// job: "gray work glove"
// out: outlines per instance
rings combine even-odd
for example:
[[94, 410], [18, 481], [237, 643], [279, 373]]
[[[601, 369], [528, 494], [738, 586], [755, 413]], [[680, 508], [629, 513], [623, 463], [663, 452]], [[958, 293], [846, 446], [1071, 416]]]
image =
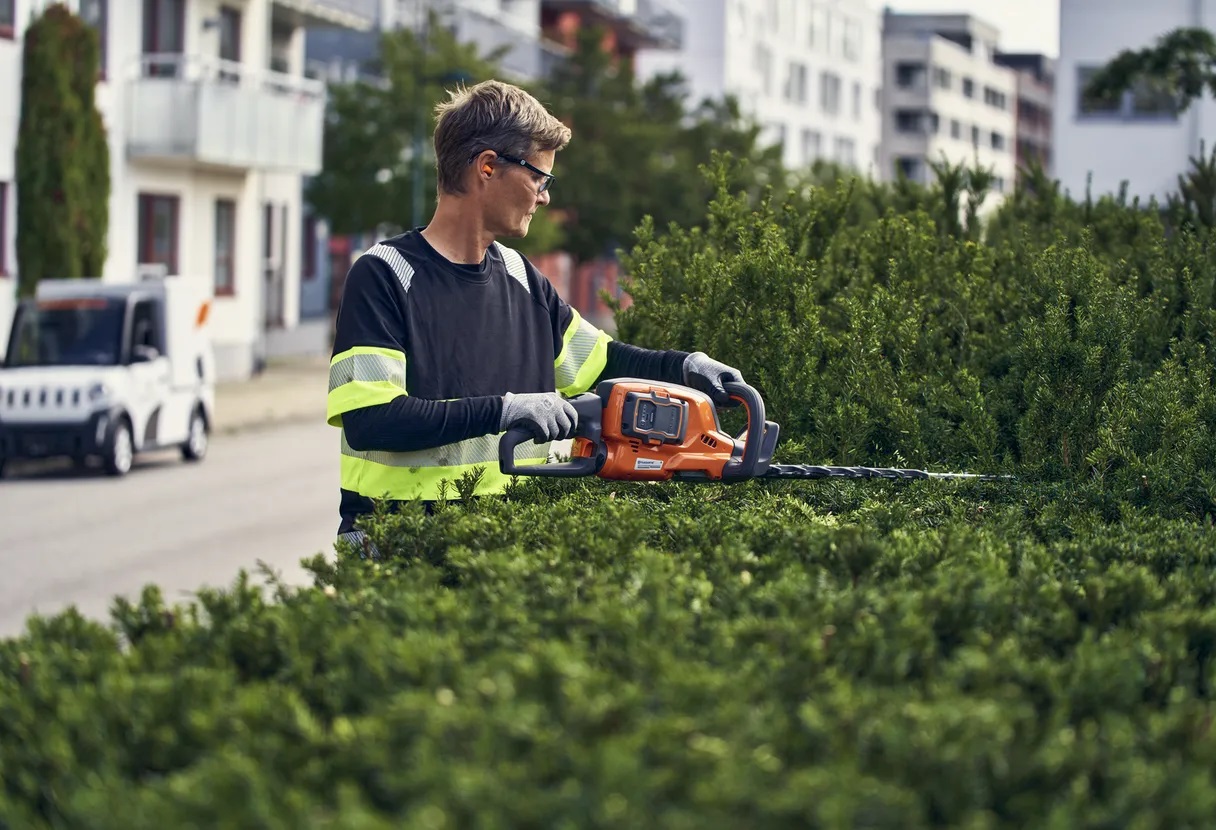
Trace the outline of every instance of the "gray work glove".
[[560, 440], [573, 436], [578, 418], [577, 412], [572, 404], [556, 392], [519, 394], [507, 393], [504, 397], [499, 430], [504, 431], [515, 425], [531, 431], [537, 442]]
[[686, 357], [683, 366], [684, 381], [686, 385], [703, 392], [709, 396], [717, 406], [730, 406], [732, 402], [723, 386], [724, 382], [744, 382], [740, 371], [711, 358], [703, 352], [693, 352]]

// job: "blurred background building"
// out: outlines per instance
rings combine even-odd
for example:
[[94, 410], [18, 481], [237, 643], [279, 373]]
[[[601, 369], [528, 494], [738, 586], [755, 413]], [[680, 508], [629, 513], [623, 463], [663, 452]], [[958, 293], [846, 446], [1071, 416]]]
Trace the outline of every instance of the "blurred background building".
[[[633, 64], [640, 78], [675, 69], [686, 76], [690, 104], [733, 93], [793, 169], [824, 159], [884, 181], [901, 174], [928, 183], [931, 158], [991, 167], [1002, 192], [1012, 189], [1019, 165], [1035, 157], [1077, 194], [1092, 171], [1096, 187], [1114, 189], [1123, 177], [1150, 191], [1168, 187], [1197, 148], [1210, 103], [1181, 120], [1144, 97], [1127, 96], [1114, 111], [1098, 110], [1077, 100], [1077, 79], [1124, 46], [1142, 45], [1174, 25], [1210, 22], [1216, 0], [1178, 0], [1150, 7], [1128, 0], [1061, 0], [1061, 57], [1001, 52], [1000, 32], [963, 0], [956, 14], [909, 14], [879, 8], [877, 0], [65, 0], [100, 36], [104, 61], [96, 96], [109, 135], [113, 182], [106, 280], [134, 280], [144, 266], [208, 273], [215, 281], [217, 349], [224, 378], [247, 377], [276, 354], [327, 351], [331, 319], [347, 267], [375, 234], [333, 238], [302, 197], [307, 178], [319, 172], [327, 85], [367, 76], [383, 31], [421, 27], [432, 10], [441, 24], [484, 53], [502, 47], [508, 80], [542, 78], [569, 55], [580, 27], [604, 26], [605, 48]], [[28, 21], [50, 0], [0, 0], [0, 327], [7, 331], [16, 281], [14, 156], [19, 109], [22, 36]], [[606, 314], [595, 291], [617, 284], [614, 261], [572, 266], [556, 252], [544, 259], [547, 272], [576, 307], [597, 320]]]
[[[887, 11], [883, 23], [883, 90], [882, 169], [887, 177], [902, 175], [913, 181], [927, 184], [933, 178], [930, 162], [977, 163], [993, 170], [995, 191], [1000, 195], [1012, 188], [1016, 173], [1015, 159], [1017, 82], [1015, 71], [999, 63], [999, 31], [972, 15], [900, 14]], [[989, 209], [999, 203], [999, 198], [988, 202]]]
[[1050, 176], [1054, 168], [1052, 149], [1052, 138], [1055, 85], [1055, 60], [1042, 54], [1032, 53], [999, 53], [996, 59], [998, 64], [1008, 67], [1016, 72], [1015, 156], [1019, 181], [1023, 176], [1023, 172], [1028, 165], [1036, 162]]
[[868, 175], [877, 175], [881, 132], [878, 96], [882, 73], [881, 16], [869, 0], [809, 0], [793, 3], [775, 0], [695, 0], [696, 12], [685, 21], [686, 36], [676, 50], [643, 49], [638, 58], [638, 72], [644, 77], [677, 69], [687, 78], [691, 103], [732, 94], [739, 99], [744, 111], [764, 126], [767, 142], [783, 144], [783, 161], [791, 169], [829, 160]]
[[[217, 298], [213, 311], [218, 371], [225, 378], [249, 376], [275, 347], [275, 336], [298, 327], [300, 283], [316, 270], [317, 225], [302, 207], [302, 177], [320, 170], [325, 84], [304, 76], [304, 31], [311, 26], [367, 31], [373, 25], [372, 0], [72, 0], [67, 6], [99, 30], [102, 62], [96, 100], [109, 138], [112, 187], [109, 210], [108, 259], [101, 275], [107, 281], [134, 281], [145, 266], [162, 266], [170, 272], [206, 273], [213, 276]], [[21, 36], [27, 22], [45, 3], [38, 0], [6, 0], [13, 21], [0, 46], [0, 235], [6, 273], [15, 267], [12, 186], [20, 91]], [[7, 333], [13, 289], [6, 284], [0, 317]]]
[[1189, 157], [1201, 155], [1200, 145], [1206, 137], [1206, 153], [1211, 153], [1213, 134], [1206, 132], [1216, 125], [1216, 104], [1210, 94], [1195, 102], [1185, 114], [1179, 115], [1169, 98], [1142, 86], [1112, 101], [1096, 101], [1083, 96], [1080, 91], [1093, 72], [1123, 50], [1150, 47], [1157, 38], [1178, 27], [1216, 28], [1216, 0], [1162, 0], [1149, 4], [1126, 0], [1060, 0], [1060, 26], [1059, 75], [1052, 137], [1057, 175], [1063, 188], [1074, 198], [1083, 199], [1090, 186], [1095, 197], [1116, 192], [1126, 180], [1129, 196], [1164, 198], [1166, 193], [1177, 189], [1177, 177], [1186, 171]]

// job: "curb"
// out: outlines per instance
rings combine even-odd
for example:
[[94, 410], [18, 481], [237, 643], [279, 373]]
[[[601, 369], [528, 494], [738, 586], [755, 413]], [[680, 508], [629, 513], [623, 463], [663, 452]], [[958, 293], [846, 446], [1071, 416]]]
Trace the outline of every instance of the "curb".
[[313, 421], [324, 423], [325, 412], [318, 413], [314, 412], [302, 412], [270, 413], [261, 418], [250, 418], [229, 422], [220, 422], [213, 427], [212, 435], [223, 435], [227, 436], [256, 431], [269, 428], [306, 423]]
[[327, 380], [328, 359], [308, 358], [284, 363], [248, 380], [220, 384], [216, 390], [216, 413], [212, 431], [214, 435], [232, 435], [249, 431], [312, 421], [324, 424], [326, 415], [324, 394]]

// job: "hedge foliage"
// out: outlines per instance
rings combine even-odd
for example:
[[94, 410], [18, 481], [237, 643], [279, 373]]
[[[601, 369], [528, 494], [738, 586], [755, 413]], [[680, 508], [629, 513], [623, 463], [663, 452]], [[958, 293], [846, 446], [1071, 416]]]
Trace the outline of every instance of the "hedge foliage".
[[620, 313], [618, 335], [634, 343], [703, 349], [744, 369], [783, 428], [782, 461], [904, 464], [1014, 472], [1017, 482], [774, 481], [727, 485], [524, 480], [502, 500], [452, 501], [428, 518], [418, 509], [382, 513], [366, 525], [384, 558], [369, 562], [348, 549], [309, 560], [316, 584], [266, 593], [249, 578], [170, 608], [152, 585], [136, 605], [118, 600], [109, 626], [70, 612], [31, 620], [23, 636], [0, 642], [0, 828], [506, 828], [1181, 828], [1209, 826], [1216, 811], [1216, 546], [1213, 527], [1213, 272], [1208, 231], [1116, 199], [1071, 203], [1035, 179], [983, 225], [974, 207], [985, 177], [948, 169], [934, 189], [833, 180], [754, 204], [720, 191], [700, 228], [643, 229], [629, 258], [634, 304]]
[[[1152, 505], [1164, 514], [1202, 518], [1216, 514], [1216, 353], [1216, 238], [1209, 229], [1167, 225], [1163, 214], [1114, 196], [1078, 203], [1066, 199], [1041, 174], [1025, 183], [982, 227], [965, 206], [984, 198], [986, 182], [970, 181], [969, 171], [947, 167], [934, 186], [886, 185], [846, 179], [753, 202], [720, 188], [703, 226], [659, 230], [646, 222], [625, 261], [632, 304], [617, 314], [619, 337], [639, 345], [699, 348], [739, 368], [764, 396], [771, 414], [800, 454], [818, 463], [966, 467], [1055, 480], [1088, 481]], [[726, 182], [726, 162], [711, 173]]]
[[1210, 734], [1216, 647], [1216, 557], [1210, 529], [1124, 505], [1115, 524], [1068, 492], [974, 484], [792, 483], [722, 487], [564, 483], [523, 486], [510, 503], [453, 504], [431, 519], [414, 510], [383, 518], [373, 531], [387, 561], [313, 562], [319, 585], [267, 600], [251, 585], [202, 593], [198, 607], [171, 611], [151, 589], [139, 605], [119, 608], [117, 633], [69, 614], [34, 624], [25, 638], [0, 644], [0, 813], [11, 827], [151, 828], [197, 826], [298, 827], [1049, 827], [1201, 827], [1216, 810], [1216, 745]]

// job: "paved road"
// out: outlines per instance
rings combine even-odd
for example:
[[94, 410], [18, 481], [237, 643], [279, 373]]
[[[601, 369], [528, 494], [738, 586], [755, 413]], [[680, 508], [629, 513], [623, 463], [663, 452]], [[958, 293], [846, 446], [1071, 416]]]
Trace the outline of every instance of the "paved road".
[[227, 587], [243, 566], [255, 577], [258, 559], [268, 562], [288, 583], [305, 584], [310, 578], [298, 562], [319, 552], [331, 553], [337, 522], [338, 476], [337, 431], [321, 422], [286, 425], [215, 437], [202, 464], [183, 463], [176, 452], [157, 453], [138, 460], [126, 478], [113, 479], [98, 470], [74, 471], [67, 468], [10, 470], [0, 484], [0, 638], [20, 633], [28, 613], [52, 614], [74, 603], [84, 615], [106, 620], [111, 599], [118, 593], [136, 599], [145, 583], [159, 584], [168, 603], [189, 600], [189, 593], [202, 584]]

